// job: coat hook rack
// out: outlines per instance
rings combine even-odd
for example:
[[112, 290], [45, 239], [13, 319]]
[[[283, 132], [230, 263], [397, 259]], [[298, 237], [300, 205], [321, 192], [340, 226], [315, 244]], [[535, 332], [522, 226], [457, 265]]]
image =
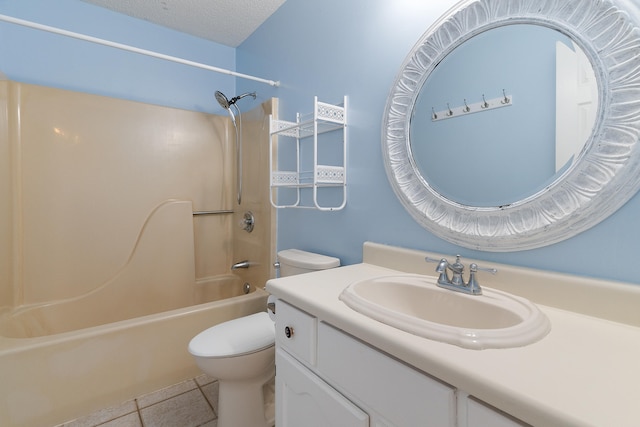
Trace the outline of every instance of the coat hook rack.
[[450, 107], [450, 103], [446, 103], [447, 107], [445, 110], [437, 111], [432, 107], [431, 120], [434, 122], [479, 112], [487, 111], [498, 108], [507, 107], [513, 105], [513, 95], [508, 95], [504, 89], [502, 91], [503, 96], [487, 100], [484, 94], [482, 94], [482, 101], [471, 104], [467, 104], [467, 99], [464, 99], [462, 105], [457, 107]]

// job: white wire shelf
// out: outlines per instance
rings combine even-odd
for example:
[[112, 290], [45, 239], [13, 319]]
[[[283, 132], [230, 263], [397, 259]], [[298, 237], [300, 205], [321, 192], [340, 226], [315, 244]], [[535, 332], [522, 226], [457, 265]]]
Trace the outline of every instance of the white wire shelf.
[[272, 186], [285, 187], [291, 187], [296, 186], [301, 188], [315, 185], [322, 186], [328, 186], [335, 185], [340, 186], [345, 184], [345, 168], [342, 167], [318, 165], [314, 175], [314, 171], [303, 171], [299, 172], [291, 171], [273, 171], [271, 175]]
[[[274, 157], [274, 144], [277, 138], [271, 138], [270, 162], [271, 168], [271, 204], [277, 208], [313, 208], [321, 210], [341, 210], [346, 204], [346, 127], [347, 123], [346, 110], [347, 99], [345, 96], [343, 104], [337, 105], [320, 102], [314, 96], [314, 108], [312, 113], [304, 115], [297, 113], [295, 122], [270, 118], [270, 134], [277, 137], [281, 136], [295, 138], [294, 146], [297, 170], [278, 170], [277, 163]], [[336, 161], [344, 166], [321, 165], [317, 163], [319, 147], [325, 145], [319, 142], [319, 135], [333, 131], [342, 131], [342, 139], [341, 158]], [[342, 187], [341, 196], [341, 200], [337, 204], [327, 206], [320, 202], [322, 189], [328, 187]], [[284, 204], [278, 203], [278, 189], [292, 189], [295, 201]], [[311, 144], [313, 153], [307, 157], [301, 155], [301, 144]], [[312, 203], [307, 203], [308, 198], [302, 194], [310, 194]], [[322, 190], [330, 192], [334, 190]]]
[[[273, 119], [271, 123], [270, 130], [271, 135], [282, 135], [300, 139], [310, 137], [314, 135], [314, 120], [307, 121], [298, 123], [290, 121], [280, 120]], [[317, 134], [321, 134], [341, 129], [344, 125], [333, 122], [317, 121]]]

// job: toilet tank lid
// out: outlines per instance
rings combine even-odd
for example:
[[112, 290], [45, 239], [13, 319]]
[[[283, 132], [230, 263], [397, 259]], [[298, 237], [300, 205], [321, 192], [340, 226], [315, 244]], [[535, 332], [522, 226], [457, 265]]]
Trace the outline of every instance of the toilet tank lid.
[[254, 352], [275, 345], [275, 328], [274, 323], [266, 312], [262, 312], [224, 322], [207, 329], [194, 337], [190, 342], [188, 348], [190, 353], [195, 356], [210, 358], [236, 356]]
[[340, 259], [333, 257], [296, 249], [287, 249], [278, 252], [278, 258], [281, 263], [305, 269], [316, 270], [320, 270], [332, 268], [340, 266]]

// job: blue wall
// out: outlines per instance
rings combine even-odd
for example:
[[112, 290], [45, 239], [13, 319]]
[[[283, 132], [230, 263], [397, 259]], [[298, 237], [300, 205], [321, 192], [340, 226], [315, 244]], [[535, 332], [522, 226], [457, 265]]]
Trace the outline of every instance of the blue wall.
[[[215, 89], [231, 95], [235, 92], [235, 81], [233, 77], [124, 51], [0, 21], [0, 70], [11, 80], [97, 94], [186, 109], [225, 114], [214, 99]], [[236, 54], [235, 49], [194, 37], [75, 0], [0, 0], [0, 14], [103, 39], [227, 69], [235, 70]]]
[[391, 189], [383, 166], [381, 150], [381, 120], [387, 95], [403, 61], [413, 45], [429, 26], [455, 2], [451, 0], [434, 2], [411, 0], [326, 0], [319, 2], [289, 0], [256, 32], [236, 50], [238, 71], [266, 75], [283, 83], [279, 89], [259, 88], [249, 82], [237, 81], [241, 91], [255, 88], [263, 94], [277, 96], [281, 99], [280, 113], [282, 118], [294, 118], [297, 111], [309, 112], [314, 94], [329, 102], [338, 102], [344, 94], [349, 96], [349, 122], [348, 201], [345, 210], [337, 212], [321, 212], [305, 210], [280, 210], [278, 214], [278, 249], [294, 247], [326, 253], [340, 257], [345, 265], [361, 261], [361, 246], [364, 240], [472, 257], [492, 261], [631, 282], [640, 284], [640, 226], [637, 219], [640, 212], [640, 197], [636, 197], [616, 213], [597, 226], [569, 240], [540, 249], [509, 253], [494, 253], [470, 250], [453, 245], [434, 236], [420, 227], [403, 208]]
[[[433, 2], [418, 0], [289, 0], [252, 36], [236, 50], [137, 20], [74, 0], [0, 0], [0, 13], [250, 74], [282, 81], [279, 88], [162, 61], [0, 22], [0, 70], [13, 80], [94, 93], [181, 108], [224, 114], [213, 98], [213, 91], [220, 90], [229, 95], [250, 90], [258, 90], [257, 103], [274, 96], [280, 97], [282, 118], [293, 118], [296, 112], [309, 112], [314, 94], [329, 102], [339, 102], [345, 94], [349, 97], [349, 182], [347, 207], [342, 211], [329, 213], [305, 210], [279, 210], [278, 246], [282, 249], [292, 247], [323, 252], [340, 257], [345, 265], [361, 261], [362, 243], [367, 240], [413, 248], [430, 250], [525, 266], [640, 283], [640, 264], [637, 260], [640, 244], [640, 226], [637, 219], [640, 208], [640, 196], [634, 198], [615, 214], [597, 226], [569, 240], [541, 249], [503, 254], [468, 250], [448, 243], [430, 234], [414, 222], [395, 196], [388, 182], [382, 161], [380, 133], [383, 110], [388, 92], [407, 53], [426, 29], [456, 1], [452, 0]], [[247, 99], [243, 109], [252, 107]]]

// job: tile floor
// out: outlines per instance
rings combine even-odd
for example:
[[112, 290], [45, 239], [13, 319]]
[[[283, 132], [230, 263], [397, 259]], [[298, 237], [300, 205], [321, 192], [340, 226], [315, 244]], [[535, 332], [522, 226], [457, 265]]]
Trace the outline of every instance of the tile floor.
[[117, 406], [101, 410], [82, 418], [67, 422], [56, 427], [203, 427], [217, 427], [218, 382], [205, 374], [198, 377], [136, 398]]
[[[101, 410], [87, 416], [61, 424], [55, 427], [217, 427], [218, 393], [218, 381], [209, 376], [204, 374], [197, 377], [139, 397], [119, 405]], [[273, 379], [264, 386], [265, 400], [265, 412], [267, 417], [273, 420], [275, 409], [275, 383]]]

